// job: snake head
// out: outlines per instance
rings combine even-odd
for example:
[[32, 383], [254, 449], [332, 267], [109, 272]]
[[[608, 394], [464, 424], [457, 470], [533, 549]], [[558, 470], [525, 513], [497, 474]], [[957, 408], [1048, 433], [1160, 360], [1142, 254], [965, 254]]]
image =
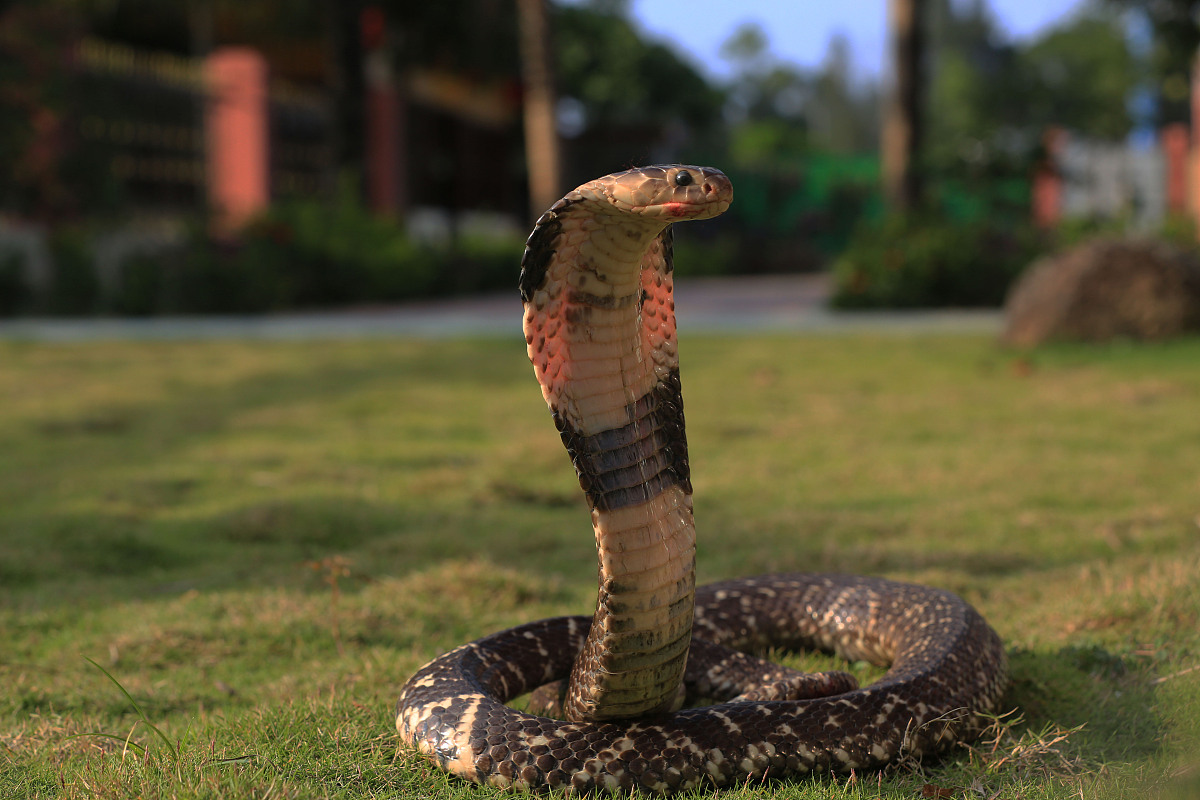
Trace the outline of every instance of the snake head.
[[732, 202], [733, 192], [732, 183], [721, 171], [711, 167], [683, 165], [656, 165], [637, 168], [601, 178], [579, 187], [580, 194], [596, 199], [606, 199], [615, 213], [635, 214], [645, 217], [664, 218], [668, 221], [706, 219], [714, 217], [724, 212]]

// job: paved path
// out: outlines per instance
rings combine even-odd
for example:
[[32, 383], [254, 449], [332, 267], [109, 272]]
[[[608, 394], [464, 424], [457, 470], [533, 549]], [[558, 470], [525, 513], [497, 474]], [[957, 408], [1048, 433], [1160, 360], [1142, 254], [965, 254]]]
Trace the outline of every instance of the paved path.
[[[124, 339], [161, 340], [235, 338], [244, 339], [287, 340], [408, 336], [438, 338], [465, 336], [520, 336], [521, 306], [515, 291], [508, 293], [389, 306], [318, 312], [241, 316], [74, 319], [34, 318], [0, 321], [0, 339], [53, 342]], [[840, 332], [863, 331], [898, 332], [940, 331], [998, 333], [1002, 315], [995, 311], [831, 312], [827, 307], [829, 284], [826, 274], [681, 280], [676, 290], [680, 328], [685, 332], [760, 332], [765, 331]]]

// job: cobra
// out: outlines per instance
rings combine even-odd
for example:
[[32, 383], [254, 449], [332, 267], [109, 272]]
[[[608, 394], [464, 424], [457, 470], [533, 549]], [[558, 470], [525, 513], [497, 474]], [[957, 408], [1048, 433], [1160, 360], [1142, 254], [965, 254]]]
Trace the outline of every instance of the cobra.
[[[671, 791], [811, 772], [879, 768], [901, 757], [934, 755], [978, 734], [1007, 685], [1005, 655], [999, 637], [971, 605], [947, 591], [870, 577], [811, 574], [774, 575], [694, 587], [695, 537], [672, 294], [672, 224], [713, 217], [729, 208], [733, 192], [729, 178], [713, 168], [672, 165], [636, 168], [588, 182], [567, 194], [539, 219], [526, 245], [520, 281], [527, 347], [537, 379], [590, 506], [599, 562], [598, 600], [594, 615], [535, 621], [461, 646], [423, 666], [403, 687], [395, 719], [402, 739], [461, 777], [500, 787]], [[889, 667], [882, 679], [860, 689], [846, 673], [803, 674], [744, 653], [772, 648], [816, 648]], [[529, 714], [504, 705], [512, 698], [566, 677], [561, 718]], [[680, 708], [686, 694], [721, 701], [714, 705]]]

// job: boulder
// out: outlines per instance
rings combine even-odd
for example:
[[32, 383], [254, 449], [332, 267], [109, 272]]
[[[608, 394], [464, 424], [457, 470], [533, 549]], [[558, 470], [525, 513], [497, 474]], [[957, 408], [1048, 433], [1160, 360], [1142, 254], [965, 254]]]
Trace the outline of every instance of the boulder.
[[1002, 339], [1014, 346], [1032, 346], [1048, 340], [1103, 341], [1119, 337], [1143, 340], [1160, 340], [1200, 330], [1200, 261], [1195, 253], [1161, 241], [1105, 238], [1084, 243], [1065, 252], [1036, 260], [1011, 288], [1005, 306], [1006, 324]]

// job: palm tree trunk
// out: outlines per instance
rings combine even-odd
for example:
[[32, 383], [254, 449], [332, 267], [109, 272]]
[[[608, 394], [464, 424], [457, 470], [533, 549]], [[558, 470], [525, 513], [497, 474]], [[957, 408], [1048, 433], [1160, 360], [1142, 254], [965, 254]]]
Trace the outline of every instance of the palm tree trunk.
[[919, 162], [922, 128], [922, 88], [921, 70], [924, 46], [923, 25], [925, 0], [889, 0], [889, 21], [892, 74], [892, 83], [886, 107], [882, 135], [882, 166], [885, 197], [891, 209], [902, 212], [915, 209], [920, 203], [923, 189], [919, 171]]
[[546, 4], [546, 0], [517, 0], [524, 93], [524, 133], [532, 220], [536, 218], [562, 195], [559, 143], [556, 127], [554, 82]]

